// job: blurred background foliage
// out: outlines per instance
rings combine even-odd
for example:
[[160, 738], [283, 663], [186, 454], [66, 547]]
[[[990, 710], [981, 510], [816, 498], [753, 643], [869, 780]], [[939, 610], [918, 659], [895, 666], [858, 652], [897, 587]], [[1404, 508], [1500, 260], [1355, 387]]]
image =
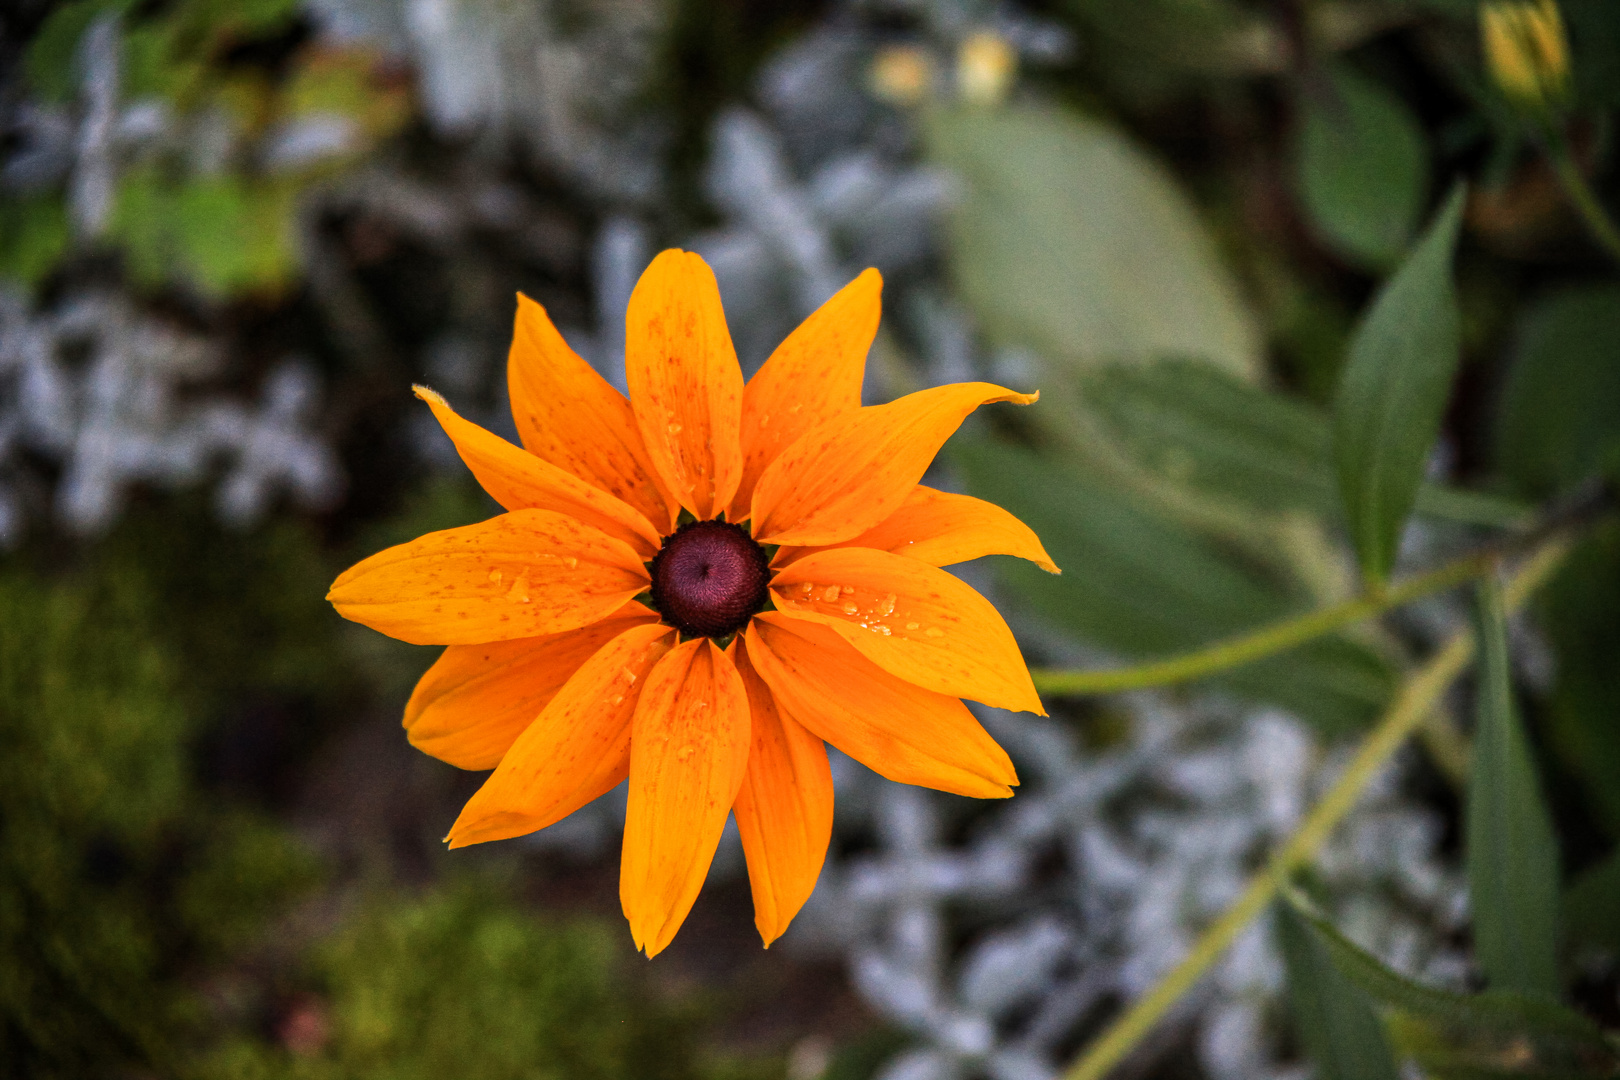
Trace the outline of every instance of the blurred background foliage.
[[[1620, 104], [1620, 5], [1562, 0], [1556, 69], [1529, 92], [1488, 57], [1474, 0], [805, 0], [767, 5], [731, 0], [13, 0], [0, 18], [0, 1071], [9, 1076], [750, 1078], [932, 1080], [1052, 1078], [1173, 956], [1231, 897], [1159, 832], [1165, 810], [1134, 788], [1063, 804], [1056, 833], [938, 800], [916, 828], [871, 778], [840, 776], [840, 827], [818, 914], [764, 957], [749, 938], [747, 893], [722, 860], [682, 942], [654, 967], [634, 967], [617, 916], [612, 809], [551, 840], [447, 856], [438, 840], [477, 780], [411, 754], [395, 725], [406, 694], [433, 654], [342, 624], [320, 598], [335, 571], [378, 547], [495, 513], [409, 398], [420, 380], [509, 438], [501, 368], [517, 289], [543, 302], [577, 349], [622, 384], [623, 300], [658, 247], [689, 245], [715, 265], [745, 369], [858, 269], [885, 272], [885, 322], [869, 364], [868, 403], [946, 380], [981, 377], [1043, 392], [1038, 408], [977, 418], [950, 444], [935, 482], [991, 498], [1035, 527], [1064, 575], [996, 562], [963, 573], [998, 599], [1037, 667], [1104, 667], [1176, 654], [1362, 595], [1365, 576], [1405, 578], [1473, 550], [1529, 544], [1548, 517], [1580, 523], [1573, 551], [1521, 620], [1485, 613], [1482, 681], [1446, 698], [1387, 787], [1398, 810], [1428, 823], [1418, 871], [1439, 883], [1405, 923], [1365, 898], [1383, 886], [1351, 856], [1300, 881], [1248, 983], [1231, 974], [1133, 1066], [1139, 1076], [1393, 1076], [1397, 1056], [1437, 1076], [1616, 1075], [1611, 1030], [1620, 1025], [1620, 599], [1620, 286], [1600, 207], [1618, 204], [1612, 111]], [[1449, 633], [1475, 624], [1466, 596], [1440, 595], [1158, 696], [1051, 701], [1068, 753], [1046, 727], [994, 728], [1033, 778], [1012, 808], [1151, 758], [1168, 773], [1240, 759], [1313, 793]], [[1547, 986], [1511, 987], [1485, 944], [1494, 918], [1461, 883], [1489, 854], [1556, 949]], [[1346, 411], [1380, 333], [1456, 362], [1404, 397], [1413, 418], [1381, 440]], [[879, 861], [927, 833], [954, 857], [1020, 850], [1019, 875], [880, 908], [912, 871]], [[1221, 846], [1233, 892], [1275, 839], [1261, 806], [1233, 825], [1171, 783], [1190, 845]], [[1409, 444], [1411, 514], [1346, 505], [1348, 445]], [[1544, 862], [1478, 840], [1482, 775]], [[1244, 733], [1277, 714], [1300, 722], [1301, 758], [1242, 758]], [[1402, 321], [1376, 312], [1428, 250], [1433, 294]], [[1183, 874], [1206, 882], [1162, 903], [1144, 881]], [[1062, 962], [1012, 962], [1012, 927]], [[1128, 862], [1140, 876], [1129, 900], [1106, 891]], [[1464, 997], [1484, 985], [1541, 999]]]

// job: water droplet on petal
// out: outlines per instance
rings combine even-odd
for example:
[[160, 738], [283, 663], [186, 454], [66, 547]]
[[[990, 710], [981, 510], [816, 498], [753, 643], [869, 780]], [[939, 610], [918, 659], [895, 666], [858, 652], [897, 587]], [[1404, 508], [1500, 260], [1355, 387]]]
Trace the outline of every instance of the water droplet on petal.
[[909, 631], [914, 631], [920, 628], [920, 623], [916, 622], [906, 622], [905, 629]]
[[842, 610], [845, 614], [852, 615], [858, 611], [857, 605], [852, 601], [845, 601], [842, 605]]
[[501, 570], [497, 568], [491, 569], [488, 576], [488, 580], [492, 583], [498, 584], [502, 581], [503, 575]]
[[695, 750], [695, 746], [691, 744], [686, 744], [677, 753], [677, 759], [681, 761], [687, 760]]
[[890, 592], [878, 606], [878, 612], [882, 615], [886, 616], [893, 613], [897, 600], [897, 595]]
[[839, 585], [828, 585], [823, 592], [823, 598], [828, 602], [834, 602], [838, 600], [840, 593]]
[[616, 696], [613, 700], [613, 704], [616, 706], [620, 704], [624, 701], [625, 695], [621, 694]]
[[577, 557], [569, 556], [563, 560], [569, 569], [577, 568], [578, 562]]
[[944, 631], [936, 627], [930, 627], [925, 632], [926, 636], [933, 638], [944, 637]]
[[671, 423], [667, 425], [667, 430], [670, 435], [678, 435], [682, 430], [682, 425], [678, 423]]

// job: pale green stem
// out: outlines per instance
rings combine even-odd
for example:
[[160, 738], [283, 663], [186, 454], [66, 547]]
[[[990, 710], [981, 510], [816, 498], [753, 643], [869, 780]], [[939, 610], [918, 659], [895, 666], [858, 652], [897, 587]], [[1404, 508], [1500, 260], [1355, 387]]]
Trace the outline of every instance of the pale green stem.
[[1620, 232], [1592, 188], [1561, 135], [1554, 135], [1547, 140], [1546, 151], [1555, 174], [1571, 204], [1577, 211], [1590, 234], [1611, 257], [1620, 262]]
[[[1256, 873], [1240, 897], [1204, 931], [1187, 956], [1086, 1048], [1066, 1074], [1063, 1080], [1100, 1080], [1140, 1042], [1274, 897], [1280, 880], [1313, 857], [1332, 832], [1358, 801], [1363, 788], [1423, 721], [1473, 656], [1474, 646], [1470, 631], [1455, 634], [1432, 659], [1407, 679], [1380, 723], [1367, 737], [1344, 772], [1296, 830], [1273, 854], [1267, 867]], [[1542, 544], [1513, 576], [1504, 591], [1507, 609], [1516, 611], [1555, 570], [1570, 546], [1567, 537], [1555, 537]]]
[[1494, 556], [1476, 553], [1379, 591], [1221, 642], [1209, 647], [1162, 660], [1128, 667], [1095, 671], [1036, 669], [1031, 672], [1036, 689], [1044, 693], [1059, 695], [1098, 694], [1187, 682], [1282, 652], [1362, 620], [1479, 577], [1494, 564]]

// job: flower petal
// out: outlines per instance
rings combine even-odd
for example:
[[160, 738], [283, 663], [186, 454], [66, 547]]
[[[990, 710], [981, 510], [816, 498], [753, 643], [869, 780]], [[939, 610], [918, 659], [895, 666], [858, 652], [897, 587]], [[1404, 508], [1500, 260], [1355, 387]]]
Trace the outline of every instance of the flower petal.
[[585, 661], [507, 751], [495, 771], [464, 807], [448, 836], [451, 848], [527, 834], [555, 823], [617, 785], [626, 775], [629, 767], [632, 720], [645, 677], [674, 644], [673, 630], [657, 624], [644, 624], [625, 630]]
[[832, 777], [823, 742], [778, 708], [771, 693], [752, 666], [738, 636], [729, 650], [746, 688], [751, 714], [751, 745], [745, 777], [733, 807], [747, 863], [757, 926], [766, 947], [782, 934], [813, 891], [830, 843], [834, 803]]
[[550, 635], [483, 644], [450, 646], [420, 679], [405, 709], [403, 723], [411, 743], [420, 750], [465, 770], [492, 770], [522, 732], [536, 719], [574, 673], [605, 645], [631, 627], [659, 621], [656, 613], [633, 601], [608, 618], [578, 629]]
[[749, 704], [743, 683], [732, 661], [706, 638], [676, 646], [649, 674], [635, 712], [632, 734], [629, 793], [621, 864], [620, 899], [636, 945], [651, 958], [667, 945], [687, 915], [705, 879], [727, 817], [746, 772], [750, 738]]
[[649, 576], [640, 558], [628, 545], [555, 510], [517, 510], [474, 525], [433, 533], [377, 553], [338, 576], [327, 596], [343, 617], [402, 640], [416, 644], [474, 644], [556, 633], [581, 627], [610, 615], [648, 586]]
[[[1012, 555], [1033, 562], [1053, 574], [1061, 573], [1032, 530], [1012, 514], [994, 504], [969, 496], [944, 492], [919, 484], [890, 517], [858, 536], [837, 546], [883, 550], [920, 560], [934, 566], [946, 566], [994, 554]], [[822, 548], [783, 547], [773, 560], [776, 567], [786, 566]]]
[[827, 625], [888, 673], [939, 693], [976, 700], [997, 707], [1045, 714], [1015, 640], [997, 610], [973, 588], [946, 572], [918, 560], [882, 551], [859, 548], [832, 548], [806, 556], [778, 572], [771, 586], [778, 608], [786, 617], [820, 622]]
[[439, 393], [418, 385], [415, 394], [428, 404], [481, 486], [507, 510], [530, 508], [553, 510], [567, 514], [626, 542], [648, 557], [656, 553], [661, 543], [661, 536], [642, 513], [600, 488], [458, 416]]
[[866, 358], [880, 321], [882, 278], [877, 270], [868, 268], [799, 325], [777, 348], [747, 384], [743, 396], [741, 428], [743, 473], [727, 519], [736, 522], [749, 516], [753, 493], [760, 476], [777, 455], [817, 423], [859, 409]]
[[763, 474], [754, 493], [752, 509], [754, 537], [762, 543], [809, 546], [834, 544], [853, 538], [887, 518], [899, 508], [947, 439], [980, 404], [1002, 401], [1030, 404], [1039, 398], [985, 383], [960, 383], [917, 392], [884, 405], [863, 408], [819, 424], [782, 452]]
[[739, 434], [743, 381], [713, 273], [697, 254], [671, 249], [655, 257], [632, 291], [627, 313], [626, 371], [633, 411], [655, 471], [674, 496], [700, 520], [714, 517], [729, 504], [742, 474]]
[[519, 293], [513, 343], [509, 354], [508, 383], [514, 420], [525, 448], [536, 456], [617, 497], [665, 530], [672, 529], [679, 507], [660, 487], [628, 401], [565, 343], [539, 304]]
[[1011, 761], [959, 699], [925, 690], [886, 673], [825, 627], [770, 612], [754, 617], [745, 637], [748, 657], [782, 711], [821, 738], [888, 779], [974, 797], [1003, 799], [1019, 781]]

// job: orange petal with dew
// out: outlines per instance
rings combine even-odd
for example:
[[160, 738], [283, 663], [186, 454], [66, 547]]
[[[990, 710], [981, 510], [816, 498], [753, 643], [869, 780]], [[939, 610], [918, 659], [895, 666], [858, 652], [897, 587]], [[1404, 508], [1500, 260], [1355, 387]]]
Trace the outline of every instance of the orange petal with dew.
[[751, 746], [745, 776], [733, 807], [747, 864], [757, 927], [767, 947], [783, 933], [813, 891], [830, 844], [835, 794], [824, 742], [779, 710], [772, 694], [753, 667], [739, 635], [727, 653], [733, 657], [746, 688], [751, 714]]
[[743, 381], [712, 271], [697, 254], [671, 249], [659, 254], [644, 272], [631, 295], [627, 312], [626, 371], [633, 411], [652, 464], [667, 489], [699, 519], [710, 519], [729, 504], [741, 477], [742, 463], [739, 435]]
[[656, 553], [662, 540], [658, 532], [642, 513], [600, 488], [458, 416], [439, 393], [418, 385], [415, 394], [429, 405], [462, 458], [484, 489], [506, 509], [548, 509], [567, 514], [626, 542], [648, 557]]
[[995, 608], [975, 590], [947, 572], [920, 561], [882, 551], [853, 547], [828, 549], [803, 558], [777, 572], [771, 587], [778, 609], [787, 617], [825, 624], [890, 674], [930, 690], [1007, 709], [1045, 714], [1013, 635]]
[[750, 739], [749, 703], [742, 680], [730, 658], [705, 638], [678, 645], [651, 670], [637, 705], [632, 732], [629, 793], [621, 863], [620, 898], [636, 946], [651, 957], [666, 947], [687, 915], [702, 886], [747, 767]]
[[628, 401], [567, 345], [539, 304], [520, 293], [508, 368], [508, 385], [514, 420], [525, 448], [534, 455], [607, 492], [632, 507], [661, 529], [672, 529], [679, 507], [660, 487]]
[[[994, 554], [1010, 555], [1029, 560], [1051, 573], [1060, 573], [1033, 531], [1012, 514], [994, 504], [969, 496], [940, 491], [918, 484], [894, 514], [866, 532], [838, 546], [882, 550], [920, 560], [934, 566], [946, 566]], [[824, 548], [783, 547], [772, 562], [777, 567], [785, 566]]]
[[635, 626], [658, 622], [658, 614], [633, 601], [608, 618], [578, 629], [551, 635], [482, 644], [449, 646], [419, 681], [406, 707], [403, 721], [410, 743], [420, 750], [465, 770], [493, 769], [514, 742], [585, 662], [621, 633]]
[[772, 612], [756, 616], [747, 631], [746, 648], [750, 661], [770, 690], [780, 709], [808, 730], [881, 775], [896, 781], [979, 798], [1007, 798], [1018, 781], [1011, 760], [958, 698], [928, 691], [891, 675], [868, 660], [827, 627]]
[[648, 586], [649, 576], [639, 556], [628, 544], [554, 510], [516, 510], [474, 525], [432, 533], [375, 554], [340, 574], [327, 596], [341, 615], [395, 638], [416, 644], [473, 644], [538, 636], [575, 629], [611, 615]]
[[778, 454], [816, 424], [859, 408], [866, 358], [880, 321], [882, 280], [877, 270], [868, 268], [799, 325], [777, 348], [744, 388], [741, 427], [743, 473], [728, 519], [736, 522], [749, 515], [754, 489], [761, 475]]
[[464, 807], [448, 836], [451, 848], [528, 834], [553, 824], [613, 788], [628, 774], [632, 721], [641, 689], [654, 666], [674, 645], [674, 631], [658, 624], [643, 624], [624, 630], [587, 659], [517, 738], [496, 769]]
[[958, 383], [917, 392], [884, 405], [863, 408], [817, 425], [780, 453], [763, 474], [753, 495], [753, 535], [762, 543], [807, 546], [829, 545], [846, 541], [875, 526], [899, 509], [947, 439], [979, 405], [1003, 400], [1029, 405], [1039, 398], [985, 383]]

